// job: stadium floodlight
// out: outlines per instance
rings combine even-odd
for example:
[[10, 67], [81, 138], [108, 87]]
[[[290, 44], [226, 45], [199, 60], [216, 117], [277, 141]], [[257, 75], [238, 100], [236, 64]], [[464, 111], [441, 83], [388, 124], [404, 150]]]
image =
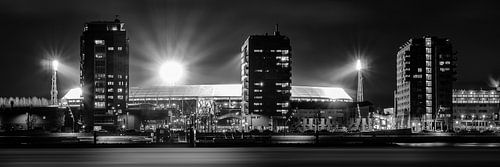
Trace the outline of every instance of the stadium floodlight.
[[53, 60], [52, 63], [52, 67], [54, 71], [57, 71], [59, 63], [57, 60]]
[[182, 78], [184, 74], [184, 67], [181, 63], [174, 61], [168, 61], [161, 65], [161, 66], [159, 70], [159, 74], [163, 81], [168, 84], [171, 85], [172, 85], [180, 81]]
[[356, 63], [356, 70], [360, 71], [361, 69], [362, 71], [362, 64], [360, 59], [358, 59]]

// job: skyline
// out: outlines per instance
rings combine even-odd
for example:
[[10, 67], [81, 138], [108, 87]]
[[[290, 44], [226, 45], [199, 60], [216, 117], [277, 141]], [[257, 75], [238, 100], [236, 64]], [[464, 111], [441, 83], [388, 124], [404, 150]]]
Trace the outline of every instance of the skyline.
[[[47, 4], [34, 1], [35, 5], [23, 6], [28, 0], [9, 4], [2, 2], [0, 15], [6, 16], [6, 20], [0, 31], [7, 40], [1, 47], [7, 59], [0, 64], [3, 78], [12, 78], [10, 82], [2, 83], [0, 96], [37, 96], [48, 97], [50, 90], [50, 69], [41, 64], [51, 54], [60, 55], [59, 90], [59, 97], [79, 84], [79, 37], [85, 22], [100, 20], [113, 20], [115, 15], [125, 22], [130, 40], [130, 70], [131, 86], [154, 85], [158, 78], [156, 71], [163, 60], [171, 58], [180, 60], [187, 64], [188, 78], [183, 84], [239, 83], [239, 54], [241, 46], [248, 35], [272, 33], [275, 24], [279, 24], [281, 33], [290, 37], [293, 55], [292, 60], [292, 85], [327, 86], [340, 86], [354, 92], [356, 84], [356, 75], [354, 68], [356, 53], [362, 53], [368, 64], [368, 71], [365, 77], [365, 99], [381, 106], [392, 106], [393, 97], [392, 93], [395, 88], [395, 66], [397, 49], [411, 38], [426, 35], [450, 38], [458, 58], [458, 78], [456, 89], [471, 84], [486, 88], [489, 76], [498, 77], [499, 68], [495, 64], [495, 50], [498, 46], [498, 39], [490, 39], [500, 33], [500, 25], [494, 21], [500, 13], [497, 6], [463, 1], [451, 4], [441, 1], [433, 3], [433, 7], [426, 6], [426, 1], [414, 1], [407, 3], [394, 1], [356, 3], [340, 1], [320, 1], [314, 4], [308, 4], [298, 1], [275, 1], [261, 5], [257, 2], [237, 2], [244, 5], [233, 4], [228, 1], [213, 3], [203, 2], [193, 6], [189, 1], [171, 1], [167, 2], [149, 1], [145, 3], [108, 1], [102, 6], [91, 7], [99, 1], [69, 3], [62, 1]], [[427, 11], [422, 16], [409, 14], [418, 10]], [[20, 66], [24, 67], [14, 74], [9, 70]], [[429, 21], [429, 26], [421, 25], [423, 21]], [[438, 10], [446, 6], [450, 6], [443, 11]], [[416, 8], [404, 8], [412, 5]]]

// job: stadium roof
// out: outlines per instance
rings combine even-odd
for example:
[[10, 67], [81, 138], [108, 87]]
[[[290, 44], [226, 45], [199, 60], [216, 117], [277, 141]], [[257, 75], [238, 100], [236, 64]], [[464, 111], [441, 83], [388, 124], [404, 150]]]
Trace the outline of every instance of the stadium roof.
[[[136, 87], [131, 87], [129, 97], [130, 99], [143, 98], [172, 97], [230, 97], [241, 98], [242, 90], [241, 84], [215, 84], [213, 85], [191, 85], [169, 86]], [[352, 101], [352, 99], [342, 88], [332, 87], [321, 87], [299, 86], [292, 86], [291, 95], [292, 93], [292, 98], [307, 99], [324, 99], [335, 100]], [[80, 88], [76, 88], [70, 90], [63, 98], [69, 99], [73, 98], [74, 99], [80, 97], [81, 91], [77, 90]]]

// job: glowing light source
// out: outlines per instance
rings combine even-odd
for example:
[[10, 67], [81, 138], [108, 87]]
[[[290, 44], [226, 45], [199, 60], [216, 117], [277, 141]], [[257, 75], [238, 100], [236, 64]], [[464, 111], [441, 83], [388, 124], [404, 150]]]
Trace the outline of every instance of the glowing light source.
[[57, 71], [59, 63], [57, 60], [53, 60], [52, 63], [52, 67], [54, 71]]
[[178, 62], [173, 61], [169, 61], [160, 66], [159, 73], [159, 74], [163, 81], [167, 83], [168, 84], [174, 84], [180, 81], [182, 78], [184, 74], [184, 68], [182, 64]]
[[356, 70], [360, 71], [361, 69], [362, 71], [362, 66], [361, 61], [359, 58], [356, 63]]

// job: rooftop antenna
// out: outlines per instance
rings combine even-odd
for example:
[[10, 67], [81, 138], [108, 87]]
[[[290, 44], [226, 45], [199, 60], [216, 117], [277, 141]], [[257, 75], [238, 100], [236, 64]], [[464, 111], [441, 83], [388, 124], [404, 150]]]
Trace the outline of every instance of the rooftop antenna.
[[115, 15], [115, 22], [120, 22], [119, 17], [119, 15]]
[[274, 34], [275, 36], [279, 36], [280, 35], [279, 30], [279, 26], [277, 23], [275, 26], [275, 30]]

